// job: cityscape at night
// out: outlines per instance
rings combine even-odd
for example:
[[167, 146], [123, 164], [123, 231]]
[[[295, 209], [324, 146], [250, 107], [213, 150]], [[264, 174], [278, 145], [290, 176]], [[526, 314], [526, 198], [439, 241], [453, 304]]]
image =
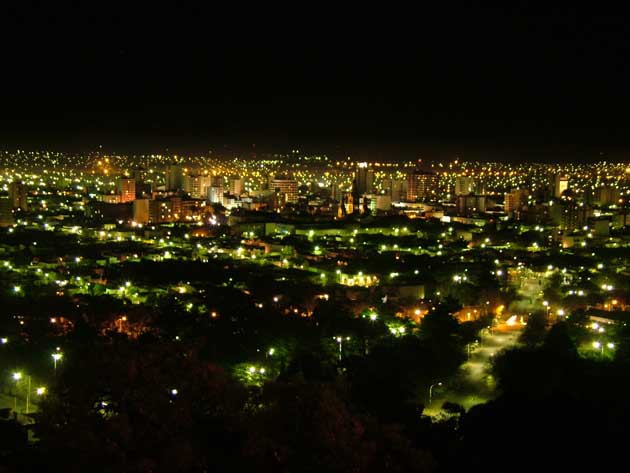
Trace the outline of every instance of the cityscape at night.
[[[250, 11], [253, 22], [172, 7], [156, 22], [134, 21], [127, 31], [121, 11], [109, 16], [85, 6], [50, 14], [35, 6], [3, 15], [19, 33], [34, 27], [45, 39], [25, 34], [21, 44], [5, 43], [0, 131], [0, 472], [344, 472], [428, 472], [597, 471], [624, 464], [630, 429], [630, 93], [625, 19], [620, 15], [551, 8], [540, 12], [525, 1], [510, 7], [451, 10], [426, 9], [410, 23], [381, 17], [374, 24], [350, 15], [356, 25], [314, 14], [273, 25]], [[63, 20], [83, 30], [75, 34], [61, 27]]]

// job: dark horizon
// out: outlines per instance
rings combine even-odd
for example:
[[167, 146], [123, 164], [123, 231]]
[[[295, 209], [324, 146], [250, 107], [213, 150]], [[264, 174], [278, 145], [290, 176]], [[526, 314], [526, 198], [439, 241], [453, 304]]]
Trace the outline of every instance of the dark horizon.
[[625, 60], [630, 44], [624, 33], [623, 15], [557, 8], [539, 10], [521, 4], [508, 8], [452, 11], [427, 10], [405, 20], [405, 14], [381, 18], [308, 16], [294, 22], [215, 15], [178, 8], [160, 20], [135, 21], [119, 11], [108, 15], [82, 7], [43, 15], [37, 7], [21, 15], [11, 11], [5, 52], [0, 132], [3, 148], [51, 149], [81, 153], [101, 147], [123, 153], [158, 152], [197, 153], [226, 146], [246, 150], [255, 143], [258, 150], [273, 152], [299, 147], [320, 152], [394, 156], [398, 159], [468, 157], [509, 161], [597, 161], [603, 156], [623, 161], [630, 152], [628, 105], [630, 71]]

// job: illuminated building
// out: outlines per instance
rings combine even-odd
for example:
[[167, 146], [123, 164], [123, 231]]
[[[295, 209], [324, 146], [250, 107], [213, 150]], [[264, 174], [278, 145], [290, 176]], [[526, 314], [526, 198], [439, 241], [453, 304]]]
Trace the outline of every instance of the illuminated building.
[[150, 199], [138, 199], [133, 202], [133, 220], [137, 223], [144, 224], [149, 223], [150, 219]]
[[224, 180], [223, 176], [212, 176], [211, 181], [211, 186], [207, 190], [207, 198], [209, 202], [223, 204], [224, 196]]
[[603, 186], [597, 188], [595, 192], [595, 204], [601, 206], [615, 205], [619, 203], [620, 195], [620, 191], [618, 188], [607, 186]]
[[438, 183], [438, 176], [434, 173], [415, 170], [408, 175], [407, 198], [408, 201], [425, 200], [431, 200], [435, 195]]
[[455, 183], [455, 195], [457, 196], [473, 194], [475, 191], [475, 182], [473, 178], [469, 176], [457, 176]]
[[228, 181], [229, 187], [229, 195], [239, 196], [244, 193], [244, 179], [238, 176], [231, 176]]
[[175, 191], [179, 190], [183, 188], [183, 170], [182, 166], [172, 165], [167, 168], [166, 172], [165, 181], [165, 186], [167, 191]]
[[292, 179], [285, 179], [277, 177], [271, 180], [270, 186], [271, 190], [275, 192], [278, 196], [278, 204], [282, 206], [287, 203], [296, 203], [298, 200], [298, 185], [296, 180]]
[[27, 190], [25, 185], [21, 182], [14, 182], [9, 183], [9, 202], [11, 203], [12, 209], [20, 209], [26, 211], [28, 210]]
[[102, 194], [98, 196], [98, 201], [103, 202], [111, 204], [116, 204], [121, 203], [121, 195], [117, 194]]
[[385, 179], [383, 183], [388, 196], [391, 197], [391, 202], [398, 202], [402, 200], [406, 197], [407, 193], [407, 180], [390, 178], [392, 179]]
[[4, 227], [13, 225], [14, 223], [13, 209], [10, 199], [1, 198], [0, 201], [0, 227]]
[[565, 176], [561, 176], [560, 174], [556, 174], [554, 180], [554, 196], [558, 198], [563, 194], [563, 192], [569, 189], [569, 178]]
[[458, 214], [463, 216], [469, 215], [480, 212], [485, 212], [486, 208], [486, 196], [468, 195], [461, 195], [457, 197], [457, 202]]
[[510, 192], [505, 194], [505, 200], [504, 209], [507, 214], [519, 218], [519, 215], [524, 209], [527, 205], [527, 198], [529, 193], [527, 189], [514, 189]]
[[123, 177], [119, 177], [116, 182], [116, 192], [120, 197], [120, 202], [123, 203], [130, 202], [134, 201], [136, 196], [135, 179], [131, 178]]
[[183, 179], [183, 188], [184, 192], [188, 193], [191, 197], [196, 198], [206, 198], [208, 192], [208, 188], [211, 187], [211, 176], [197, 175], [186, 175]]
[[364, 162], [358, 164], [356, 175], [356, 189], [359, 196], [368, 193], [372, 193], [373, 191], [374, 172], [368, 168], [368, 164]]
[[223, 199], [224, 195], [223, 188], [220, 186], [210, 186], [208, 189], [208, 199], [210, 203], [214, 203], [223, 204]]
[[567, 201], [556, 204], [550, 207], [550, 213], [553, 223], [558, 226], [561, 230], [570, 232], [571, 231], [581, 228], [588, 223], [587, 220], [591, 215], [591, 209], [587, 206], [572, 200], [567, 200]]

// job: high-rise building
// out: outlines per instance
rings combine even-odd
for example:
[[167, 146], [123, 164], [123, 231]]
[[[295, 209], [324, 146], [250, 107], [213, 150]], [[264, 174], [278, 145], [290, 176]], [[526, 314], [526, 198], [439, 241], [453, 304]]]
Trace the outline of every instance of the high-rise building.
[[573, 200], [570, 200], [559, 204], [555, 204], [550, 207], [550, 213], [553, 223], [559, 227], [562, 231], [572, 231], [581, 228], [588, 223], [588, 219], [592, 214], [592, 209], [588, 206]]
[[513, 215], [517, 217], [520, 212], [527, 206], [527, 198], [529, 194], [528, 189], [514, 189], [510, 192], [505, 194], [504, 211], [509, 215]]
[[481, 212], [485, 212], [486, 208], [486, 197], [477, 195], [461, 195], [457, 197], [457, 202], [458, 214], [464, 216], [471, 215], [475, 213]]
[[618, 204], [621, 195], [619, 189], [615, 187], [607, 186], [598, 187], [595, 191], [595, 197], [594, 201], [596, 205], [603, 206]]
[[244, 179], [238, 176], [233, 176], [229, 178], [229, 195], [239, 196], [244, 193]]
[[298, 200], [298, 185], [296, 180], [292, 179], [276, 177], [271, 180], [270, 186], [272, 191], [276, 192], [279, 196], [279, 205], [281, 206], [287, 203], [296, 203]]
[[133, 221], [137, 223], [144, 224], [149, 223], [150, 219], [150, 199], [136, 199], [133, 203]]
[[457, 176], [455, 183], [455, 195], [457, 196], [474, 194], [476, 189], [475, 188], [475, 183], [474, 179], [470, 176]]
[[569, 189], [569, 179], [568, 177], [557, 174], [554, 180], [554, 197], [559, 198], [563, 192]]
[[424, 200], [431, 200], [436, 197], [438, 182], [438, 176], [434, 173], [415, 170], [408, 175], [407, 198], [408, 201]]
[[223, 197], [224, 195], [223, 188], [219, 186], [213, 186], [215, 185], [208, 187], [208, 195], [207, 197], [210, 203], [216, 203], [223, 204]]
[[184, 174], [183, 167], [178, 165], [171, 165], [167, 167], [165, 179], [165, 187], [166, 191], [175, 191], [183, 189], [183, 178]]
[[26, 186], [21, 182], [14, 181], [10, 183], [9, 188], [9, 199], [12, 209], [20, 209], [25, 211], [28, 210], [28, 206], [27, 191]]
[[120, 197], [120, 202], [123, 203], [130, 202], [134, 201], [136, 197], [135, 178], [119, 177], [116, 182], [116, 192]]
[[212, 180], [212, 176], [198, 175], [186, 175], [183, 179], [183, 188], [184, 192], [189, 193], [191, 197], [196, 198], [206, 198], [208, 191], [208, 189], [211, 185]]
[[337, 182], [333, 182], [331, 188], [331, 197], [334, 201], [341, 202], [343, 199], [343, 190], [341, 186], [342, 185]]
[[170, 222], [177, 220], [178, 216], [176, 217], [173, 211], [173, 202], [170, 200], [149, 200], [149, 221], [153, 223], [157, 223]]
[[373, 191], [374, 171], [369, 169], [367, 163], [363, 162], [358, 164], [356, 175], [356, 189], [359, 196], [372, 193]]
[[385, 180], [384, 184], [387, 191], [387, 195], [391, 196], [391, 202], [398, 202], [406, 198], [407, 192], [407, 188], [408, 184], [407, 180], [397, 179], [392, 179]]
[[0, 227], [5, 227], [10, 226], [14, 224], [13, 208], [11, 200], [4, 198], [0, 198]]

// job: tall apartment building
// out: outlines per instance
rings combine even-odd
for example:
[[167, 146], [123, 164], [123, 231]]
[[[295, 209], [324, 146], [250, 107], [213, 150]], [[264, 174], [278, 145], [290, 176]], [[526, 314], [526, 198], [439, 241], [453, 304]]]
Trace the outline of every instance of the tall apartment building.
[[504, 208], [505, 212], [509, 215], [514, 215], [518, 217], [518, 215], [527, 205], [527, 198], [530, 192], [526, 189], [514, 189], [510, 192], [505, 194]]
[[116, 182], [116, 192], [120, 197], [120, 202], [122, 203], [131, 202], [135, 200], [136, 196], [136, 182], [134, 178], [119, 177]]
[[27, 188], [23, 183], [14, 181], [9, 184], [9, 199], [12, 209], [28, 210]]
[[281, 206], [287, 203], [296, 203], [298, 200], [298, 185], [296, 180], [292, 179], [276, 177], [271, 180], [270, 185], [270, 189], [278, 194], [279, 198], [278, 204]]
[[208, 189], [212, 184], [212, 176], [202, 175], [186, 175], [183, 179], [183, 188], [184, 192], [188, 193], [191, 197], [196, 198], [201, 198], [206, 199], [208, 194]]
[[373, 193], [374, 175], [374, 171], [368, 168], [368, 164], [364, 162], [358, 164], [357, 169], [355, 174], [356, 186], [356, 190], [358, 195], [370, 194]]
[[461, 195], [457, 197], [457, 204], [458, 214], [462, 216], [468, 216], [477, 213], [481, 212], [485, 212], [486, 208], [486, 197], [477, 195]]
[[559, 198], [563, 192], [569, 189], [569, 178], [558, 174], [554, 178], [554, 197]]
[[10, 199], [4, 198], [0, 198], [0, 227], [4, 227], [13, 225], [14, 223], [13, 209], [12, 204]]
[[165, 187], [166, 191], [175, 191], [183, 189], [183, 183], [184, 171], [182, 166], [176, 165], [171, 165], [166, 168], [165, 183]]
[[457, 196], [474, 194], [476, 191], [476, 187], [475, 180], [470, 176], [457, 176], [455, 183], [455, 195]]
[[228, 190], [230, 195], [239, 196], [244, 193], [244, 178], [237, 176], [231, 176], [228, 181]]
[[214, 203], [223, 204], [223, 195], [224, 197], [223, 187], [213, 185], [208, 188], [208, 193], [207, 198], [210, 203]]
[[390, 196], [392, 202], [398, 202], [405, 199], [407, 195], [407, 189], [408, 183], [406, 179], [398, 179], [391, 178], [383, 180], [383, 185], [386, 191], [386, 195]]
[[595, 191], [594, 202], [596, 205], [603, 206], [618, 204], [621, 196], [620, 190], [618, 188], [609, 186], [600, 186]]
[[438, 181], [439, 183], [438, 176], [434, 173], [415, 170], [408, 175], [407, 196], [407, 201], [426, 200], [431, 200], [435, 198], [437, 193]]
[[145, 224], [149, 223], [150, 219], [150, 206], [152, 201], [148, 199], [138, 199], [133, 202], [133, 219], [136, 223]]

